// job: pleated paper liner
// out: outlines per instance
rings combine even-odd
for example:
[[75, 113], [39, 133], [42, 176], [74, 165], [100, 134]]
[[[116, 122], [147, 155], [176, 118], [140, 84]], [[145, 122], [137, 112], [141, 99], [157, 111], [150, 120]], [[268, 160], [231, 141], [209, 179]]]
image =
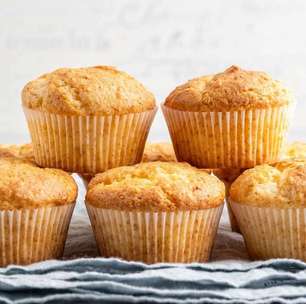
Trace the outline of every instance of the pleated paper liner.
[[227, 198], [226, 201], [226, 205], [228, 213], [231, 229], [232, 231], [237, 233], [241, 233], [238, 222], [230, 204]]
[[203, 262], [209, 259], [222, 211], [223, 205], [216, 208], [193, 211], [165, 212], [134, 212], [114, 210], [99, 208], [87, 204], [87, 208], [100, 253], [103, 257], [119, 257], [127, 260], [140, 261], [147, 263], [168, 262], [180, 262], [184, 263], [195, 262]]
[[70, 172], [89, 173], [93, 173], [102, 172], [108, 169], [124, 165], [131, 165], [140, 162], [141, 160], [146, 139], [151, 125], [157, 109], [139, 113], [134, 113], [122, 115], [98, 116], [77, 116], [54, 114], [36, 110], [29, 109], [24, 107], [24, 111], [26, 116], [33, 144], [35, 159], [38, 164], [43, 167], [47, 167], [60, 168]]
[[177, 157], [179, 161], [185, 161], [195, 166], [203, 168], [248, 168], [253, 167], [258, 164], [273, 162], [278, 160], [281, 154], [286, 138], [289, 121], [291, 117], [292, 107], [285, 106], [266, 109], [226, 112], [192, 112], [176, 110], [162, 105], [162, 109], [167, 123]]
[[257, 207], [240, 204], [230, 201], [232, 207], [246, 244], [249, 255], [253, 259], [289, 258], [300, 259], [306, 261], [306, 208], [289, 208], [285, 209], [266, 207]]
[[50, 259], [56, 259], [62, 256], [69, 226], [74, 207], [74, 203], [68, 205], [49, 207], [43, 207], [35, 209], [5, 210], [0, 212], [0, 266], [3, 267], [12, 264], [18, 264], [23, 265]]

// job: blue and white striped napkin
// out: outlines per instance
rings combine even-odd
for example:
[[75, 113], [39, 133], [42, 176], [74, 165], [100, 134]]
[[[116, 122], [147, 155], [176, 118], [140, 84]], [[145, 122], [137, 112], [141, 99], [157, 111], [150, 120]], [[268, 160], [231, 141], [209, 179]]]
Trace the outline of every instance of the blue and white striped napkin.
[[0, 269], [0, 303], [102, 303], [259, 303], [306, 303], [306, 264], [302, 262], [293, 260], [272, 260], [264, 262], [255, 262], [251, 263], [232, 261], [217, 262], [204, 264], [165, 264], [147, 265], [140, 263], [123, 261], [116, 259], [94, 259], [90, 258], [67, 261], [49, 261], [35, 264], [26, 267], [16, 266]]

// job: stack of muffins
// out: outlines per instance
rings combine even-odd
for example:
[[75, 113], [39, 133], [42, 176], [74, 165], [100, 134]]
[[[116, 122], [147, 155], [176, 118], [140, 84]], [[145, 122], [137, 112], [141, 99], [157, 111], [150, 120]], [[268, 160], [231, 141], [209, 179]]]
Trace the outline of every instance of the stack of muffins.
[[146, 144], [146, 139], [157, 108], [154, 97], [143, 85], [127, 74], [105, 65], [87, 68], [61, 69], [42, 76], [26, 85], [22, 93], [23, 106], [32, 139], [33, 146], [0, 146], [0, 173], [5, 177], [0, 184], [0, 238], [2, 246], [0, 264], [25, 263], [61, 256], [77, 192], [76, 185], [69, 173], [76, 172], [83, 177], [87, 190], [85, 202], [100, 253], [106, 257], [118, 257], [150, 263], [161, 262], [189, 262], [208, 261], [222, 212], [225, 197], [233, 209], [237, 224], [245, 238], [250, 255], [256, 259], [282, 256], [306, 259], [303, 217], [306, 188], [306, 163], [303, 159], [278, 162], [283, 156], [288, 127], [294, 102], [289, 92], [279, 83], [263, 72], [246, 71], [234, 66], [219, 74], [194, 79], [176, 88], [166, 99], [162, 108], [169, 130], [175, 152], [170, 144]]

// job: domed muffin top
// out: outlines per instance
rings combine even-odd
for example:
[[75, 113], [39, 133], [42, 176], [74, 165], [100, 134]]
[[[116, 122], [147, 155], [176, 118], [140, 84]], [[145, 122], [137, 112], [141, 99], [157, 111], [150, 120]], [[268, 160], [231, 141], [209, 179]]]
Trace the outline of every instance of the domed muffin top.
[[261, 165], [245, 171], [235, 180], [230, 189], [230, 199], [238, 203], [262, 207], [276, 207], [280, 208], [301, 207], [306, 207], [306, 159], [295, 159], [293, 160], [286, 160], [276, 163], [273, 165]]
[[173, 146], [171, 143], [163, 142], [165, 143], [146, 143], [142, 160], [142, 162], [162, 161], [167, 162], [175, 162], [176, 158]]
[[11, 210], [25, 208], [32, 208], [61, 205], [71, 203], [75, 201], [77, 194], [77, 187], [72, 177], [67, 173], [61, 170], [55, 169], [45, 169], [37, 167], [35, 164], [18, 158], [10, 157], [0, 157], [0, 210]]
[[97, 67], [75, 68], [62, 68], [43, 75], [27, 84], [22, 91], [22, 100], [25, 107], [58, 114], [81, 115], [109, 115], [135, 113], [150, 110], [155, 107], [155, 100], [153, 94], [148, 91], [142, 84], [126, 73], [109, 66], [95, 66]]
[[33, 162], [35, 162], [33, 148], [32, 144], [19, 144], [21, 145], [13, 144], [0, 144], [0, 157], [14, 157], [26, 160]]
[[266, 72], [250, 71], [244, 70], [236, 66], [232, 66], [223, 72], [215, 75], [205, 76], [193, 79], [184, 84], [177, 87], [166, 99], [165, 106], [178, 110], [189, 111], [217, 111], [221, 112], [227, 111], [247, 109], [262, 109], [270, 107], [286, 105], [292, 102], [293, 98], [288, 90], [282, 86], [280, 82], [273, 80]]
[[118, 167], [97, 175], [93, 178], [89, 184], [86, 199], [87, 203], [100, 208], [125, 210], [154, 211], [164, 211], [193, 210], [210, 208], [218, 206], [223, 202], [225, 194], [225, 189], [224, 184], [215, 177], [205, 172], [191, 166], [186, 163], [164, 162], [149, 162], [130, 166]]

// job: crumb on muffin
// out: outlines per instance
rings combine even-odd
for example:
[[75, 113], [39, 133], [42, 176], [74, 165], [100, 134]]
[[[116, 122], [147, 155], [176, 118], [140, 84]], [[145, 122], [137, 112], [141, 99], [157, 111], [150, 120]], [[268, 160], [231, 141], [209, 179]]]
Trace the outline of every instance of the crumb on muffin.
[[165, 106], [178, 110], [199, 112], [204, 111], [228, 111], [246, 109], [262, 109], [277, 106], [287, 105], [292, 102], [293, 98], [290, 92], [279, 82], [272, 79], [266, 72], [244, 70], [236, 66], [232, 66], [223, 72], [218, 74], [208, 76], [204, 76], [193, 79], [184, 84], [177, 87], [165, 100]]
[[67, 173], [61, 170], [56, 169], [40, 168], [31, 162], [17, 158], [11, 157], [0, 157], [0, 210], [6, 210], [26, 208], [35, 208], [45, 206], [53, 206], [66, 204], [74, 202], [77, 196], [77, 186], [73, 178]]
[[186, 163], [164, 162], [151, 162], [130, 166], [126, 166], [112, 169], [97, 175], [92, 179], [88, 186], [88, 191], [86, 197], [86, 202], [97, 207], [109, 209], [149, 211], [160, 211], [193, 210], [204, 209], [216, 207], [223, 203], [225, 192], [224, 184], [217, 178], [203, 171], [193, 167]]
[[293, 160], [286, 160], [270, 165], [261, 165], [247, 170], [235, 180], [230, 189], [230, 199], [238, 203], [262, 207], [277, 207], [281, 208], [300, 207], [306, 207], [306, 159], [295, 159]]
[[22, 102], [25, 107], [58, 114], [83, 115], [92, 115], [96, 114], [105, 115], [111, 115], [143, 112], [155, 108], [155, 99], [152, 93], [147, 90], [141, 83], [126, 73], [109, 66], [95, 66], [97, 67], [75, 68], [62, 68], [43, 75], [27, 84], [22, 91]]

